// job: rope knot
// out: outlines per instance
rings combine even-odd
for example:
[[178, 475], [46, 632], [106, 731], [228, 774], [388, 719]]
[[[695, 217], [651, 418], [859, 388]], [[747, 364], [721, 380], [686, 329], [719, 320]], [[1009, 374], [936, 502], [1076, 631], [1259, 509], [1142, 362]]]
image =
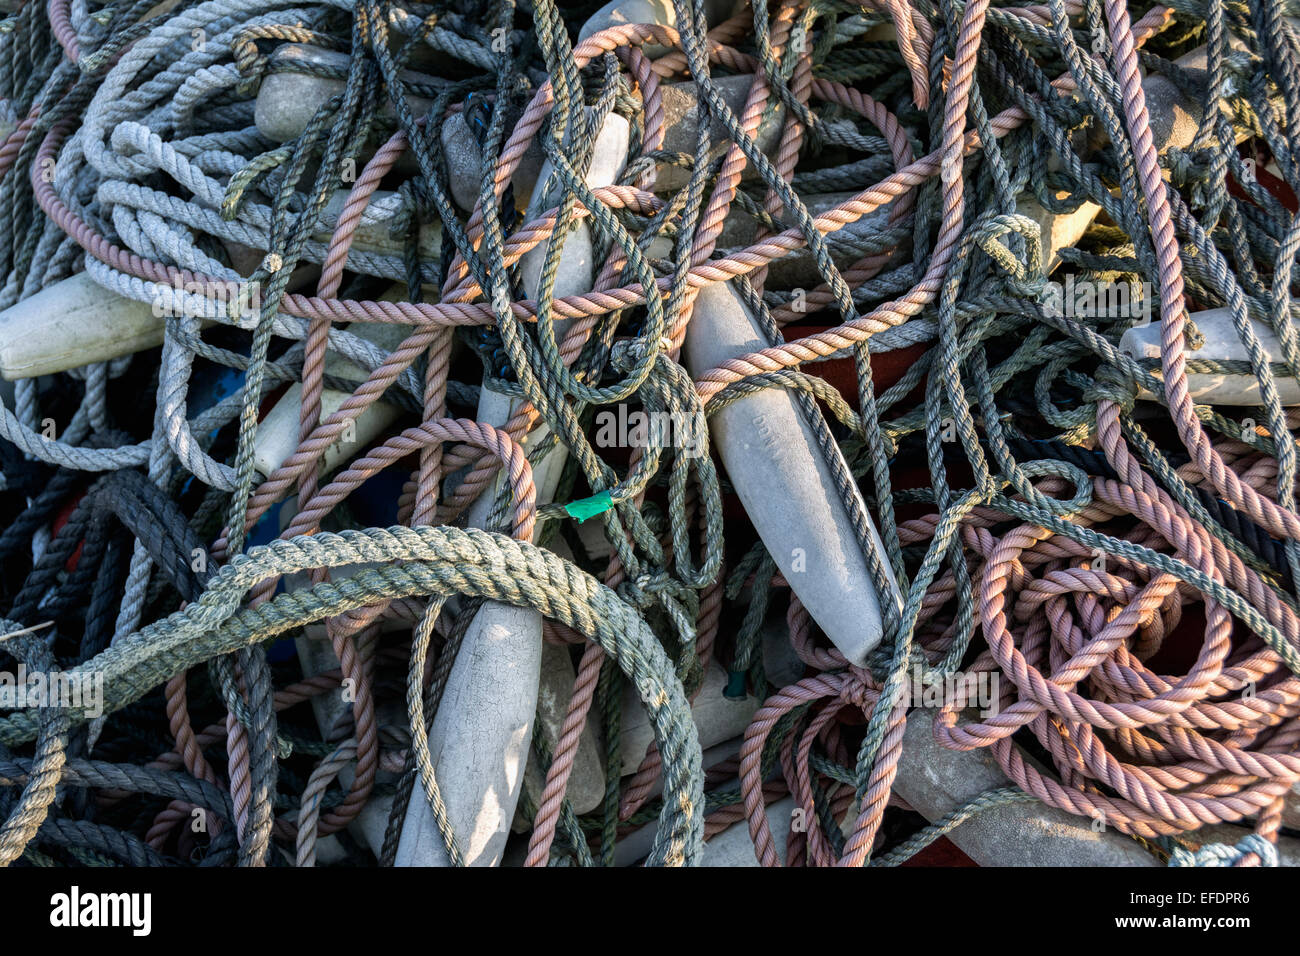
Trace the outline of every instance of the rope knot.
[[[982, 222], [974, 236], [976, 244], [1004, 272], [1004, 281], [1016, 296], [1038, 299], [1045, 287], [1046, 279], [1042, 265], [1041, 228], [1032, 218], [1018, 214], [992, 215]], [[1014, 233], [1023, 237], [1025, 257], [1023, 263], [1010, 246], [1000, 240]]]
[[875, 693], [871, 683], [869, 674], [855, 667], [845, 673], [839, 689], [839, 697], [844, 703], [855, 707], [865, 714], [869, 713], [874, 703]]
[[1110, 401], [1118, 405], [1123, 414], [1129, 414], [1135, 406], [1139, 389], [1136, 381], [1131, 379], [1115, 366], [1107, 365], [1101, 368], [1093, 385], [1085, 390], [1083, 397], [1086, 403], [1095, 405], [1099, 401]]
[[1175, 186], [1184, 186], [1200, 184], [1208, 178], [1209, 170], [1206, 161], [1206, 151], [1171, 147], [1167, 153], [1171, 179]]
[[637, 338], [618, 342], [613, 347], [610, 353], [610, 361], [619, 372], [626, 373], [646, 358], [648, 354], [648, 343], [643, 339]]

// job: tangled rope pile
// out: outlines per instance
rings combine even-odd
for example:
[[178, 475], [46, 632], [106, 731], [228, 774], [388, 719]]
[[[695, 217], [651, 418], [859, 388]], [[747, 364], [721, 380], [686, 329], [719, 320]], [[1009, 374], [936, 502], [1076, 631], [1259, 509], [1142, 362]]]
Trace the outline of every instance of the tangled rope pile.
[[[520, 798], [512, 860], [533, 865], [612, 865], [647, 824], [656, 836], [633, 860], [706, 862], [710, 838], [743, 821], [762, 864], [895, 865], [990, 806], [1043, 804], [1095, 821], [1179, 865], [1276, 864], [1300, 768], [1300, 517], [1296, 505], [1296, 413], [1278, 389], [1300, 369], [1290, 290], [1300, 238], [1300, 40], [1287, 2], [1068, 0], [994, 6], [987, 0], [749, 0], [721, 13], [674, 0], [672, 26], [630, 23], [576, 38], [595, 6], [542, 0], [109, 2], [29, 0], [0, 27], [2, 309], [84, 271], [105, 299], [149, 304], [164, 327], [155, 347], [12, 383], [0, 407], [4, 665], [103, 687], [94, 705], [14, 707], [0, 715], [0, 860], [25, 864], [392, 864], [409, 803], [429, 796], [453, 861], [463, 858], [440, 804], [427, 733], [470, 622], [485, 599], [538, 610], [576, 675], [553, 734], [533, 734], [531, 761], [541, 780]], [[653, 427], [640, 443], [598, 441], [598, 416], [626, 406], [689, 420], [768, 389], [789, 390], [848, 467], [837, 490], [861, 527], [874, 520], [884, 550], [860, 533], [879, 593], [895, 578], [903, 603], [882, 602], [886, 637], [860, 668], [829, 645], [737, 503], [727, 476]], [[988, 750], [1013, 785], [928, 823], [895, 794], [914, 672], [932, 684], [956, 674], [935, 715], [935, 739], [951, 750]], [[679, 361], [701, 288], [729, 281], [764, 329], [768, 344], [691, 379]], [[1146, 286], [1160, 329], [1159, 360], [1136, 359], [1118, 345], [1138, 316], [1051, 309], [1047, 276]], [[739, 748], [706, 762], [691, 710], [718, 665], [729, 673], [727, 696], [758, 699]], [[284, 143], [267, 136], [258, 93], [282, 72], [314, 78], [329, 88]], [[1155, 139], [1143, 79], [1163, 75], [1186, 90], [1195, 129], [1182, 145]], [[590, 187], [585, 177], [603, 120], [626, 118], [632, 146], [614, 185]], [[294, 385], [300, 427], [284, 460], [258, 466], [258, 424]], [[586, 727], [595, 728], [607, 782], [594, 810], [576, 810], [568, 794]], [[1197, 359], [1202, 336], [1189, 312], [1229, 308], [1243, 360]], [[1199, 404], [1189, 374], [1247, 375], [1258, 383], [1259, 405]], [[592, 289], [558, 294], [559, 259], [581, 223], [591, 234]], [[457, 203], [457, 162], [440, 133], [454, 119], [475, 137], [474, 197]], [[669, 149], [665, 101], [677, 83], [698, 103], [691, 142]], [[624, 754], [625, 688], [641, 700], [655, 737], [647, 750]], [[533, 469], [557, 447], [568, 454], [554, 502], [538, 498]], [[772, 682], [763, 646], [773, 627], [799, 665], [791, 681]], [[1084, 238], [1051, 249], [1050, 223], [1097, 207]], [[475, 407], [486, 388], [518, 401], [503, 427], [479, 421]], [[348, 831], [382, 797], [390, 808], [381, 847]], [[805, 824], [775, 834], [764, 808], [789, 796]], [[313, 670], [295, 655], [293, 638], [331, 649], [337, 664]], [[540, 156], [550, 183], [540, 206], [518, 194]], [[357, 423], [387, 404], [392, 424], [358, 448]], [[496, 495], [486, 531], [457, 528], [480, 496]], [[993, 679], [996, 712], [973, 714], [975, 686]], [[519, 260], [538, 249], [542, 275], [528, 296]], [[1194, 75], [1174, 60], [1203, 46], [1206, 66]], [[723, 95], [730, 77], [745, 77], [741, 106]], [[304, 46], [332, 57], [281, 56]]]

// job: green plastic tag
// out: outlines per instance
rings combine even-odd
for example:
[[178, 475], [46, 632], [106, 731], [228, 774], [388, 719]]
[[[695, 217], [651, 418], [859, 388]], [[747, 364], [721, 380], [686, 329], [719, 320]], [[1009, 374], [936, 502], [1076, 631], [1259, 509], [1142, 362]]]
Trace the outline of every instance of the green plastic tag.
[[746, 697], [746, 672], [729, 669], [727, 686], [724, 691], [724, 697], [734, 700], [743, 699]]
[[573, 502], [565, 506], [566, 512], [581, 523], [588, 519], [600, 515], [614, 506], [609, 490], [604, 490], [590, 497]]

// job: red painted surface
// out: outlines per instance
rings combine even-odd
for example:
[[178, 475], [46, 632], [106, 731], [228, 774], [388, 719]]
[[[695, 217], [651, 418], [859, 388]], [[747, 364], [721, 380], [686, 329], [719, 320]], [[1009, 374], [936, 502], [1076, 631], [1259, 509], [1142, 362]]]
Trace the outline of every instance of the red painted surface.
[[[84, 496], [84, 491], [72, 497], [56, 515], [52, 523], [52, 533], [56, 536], [70, 518], [79, 503]], [[81, 541], [66, 562], [65, 569], [70, 572], [76, 568], [84, 546], [84, 541]]]
[[941, 837], [901, 865], [905, 867], [977, 867], [978, 865], [946, 837]]
[[[1269, 159], [1267, 150], [1260, 145], [1260, 156], [1256, 161], [1254, 173], [1257, 182], [1277, 199], [1290, 212], [1295, 213], [1298, 209], [1297, 197], [1285, 181], [1269, 172], [1265, 167]], [[1227, 178], [1227, 187], [1230, 194], [1237, 199], [1250, 201], [1247, 193], [1230, 173]], [[1245, 144], [1242, 149], [1243, 155], [1249, 156], [1249, 144]]]
[[[905, 373], [927, 350], [926, 345], [916, 345], [890, 352], [872, 355], [871, 363], [874, 385], [877, 394], [895, 384]], [[829, 361], [806, 364], [801, 367], [801, 371], [824, 379], [835, 387], [851, 406], [858, 410], [857, 378], [853, 358], [844, 358]], [[791, 323], [783, 328], [784, 337], [788, 341], [826, 331], [835, 327], [827, 324]]]

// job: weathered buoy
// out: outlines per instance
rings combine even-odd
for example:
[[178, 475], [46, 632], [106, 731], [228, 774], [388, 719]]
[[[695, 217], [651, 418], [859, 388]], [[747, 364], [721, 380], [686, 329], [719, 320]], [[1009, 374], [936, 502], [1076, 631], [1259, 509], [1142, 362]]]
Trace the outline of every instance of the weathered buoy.
[[[811, 288], [823, 283], [813, 253], [806, 245], [768, 263], [765, 287], [776, 289]], [[857, 252], [836, 250], [835, 243], [870, 239], [889, 228], [894, 205], [890, 202], [829, 234], [832, 259], [839, 268], [844, 269], [861, 257]], [[725, 223], [716, 243], [725, 255], [735, 254], [755, 241], [759, 224], [749, 216], [733, 215]], [[815, 219], [856, 196], [857, 192], [834, 192], [812, 196], [806, 204], [809, 214]], [[652, 246], [652, 254], [668, 246]]]
[[[1263, 404], [1259, 380], [1249, 370], [1212, 372], [1189, 370], [1187, 374], [1188, 390], [1193, 399], [1206, 404], [1237, 406], [1255, 406]], [[1204, 338], [1204, 344], [1197, 350], [1185, 349], [1185, 359], [1222, 362], [1248, 362], [1248, 354], [1234, 324], [1231, 309], [1225, 307], [1193, 313], [1190, 317]], [[1135, 359], [1160, 359], [1162, 324], [1151, 323], [1126, 330], [1120, 340], [1120, 349]], [[1281, 345], [1275, 333], [1263, 323], [1248, 317], [1247, 321], [1270, 363], [1284, 362]], [[1300, 405], [1300, 382], [1290, 375], [1275, 373], [1274, 379], [1281, 403], [1288, 406]], [[1142, 388], [1138, 398], [1153, 399], [1153, 394]], [[1154, 371], [1158, 378], [1161, 371], [1157, 367]]]
[[[449, 189], [456, 204], [468, 212], [478, 202], [483, 176], [481, 148], [470, 130], [463, 113], [451, 114], [443, 125], [440, 134], [448, 165]], [[702, 106], [695, 83], [671, 83], [660, 86], [663, 112], [664, 139], [661, 149], [666, 152], [694, 154]], [[512, 175], [516, 204], [523, 211], [542, 172], [545, 158], [539, 140], [534, 138]], [[742, 111], [754, 78], [749, 74], [713, 78], [713, 82], [730, 108], [739, 115]], [[771, 157], [778, 146], [786, 109], [779, 105], [765, 116], [754, 137], [758, 148]], [[689, 171], [677, 165], [663, 164], [658, 167], [654, 189], [662, 193], [680, 189], [689, 179]], [[726, 138], [725, 128], [719, 120], [712, 122], [711, 133], [715, 140]], [[744, 178], [754, 178], [759, 172], [752, 165], [745, 167]]]
[[[694, 82], [664, 84], [660, 89], [664, 114], [664, 151], [693, 155], [697, 144], [698, 126], [705, 107]], [[785, 107], [774, 103], [775, 107], [765, 114], [753, 136], [757, 149], [772, 158], [779, 144], [786, 115]], [[750, 74], [711, 78], [713, 83], [732, 112], [738, 117], [742, 114], [754, 79]], [[654, 191], [662, 193], [675, 191], [686, 185], [691, 173], [684, 167], [662, 163], [657, 169]], [[715, 142], [726, 140], [729, 135], [721, 121], [715, 117], [710, 126], [710, 139]], [[750, 162], [743, 170], [742, 179], [756, 179], [760, 174], [756, 166]]]
[[[259, 132], [274, 142], [287, 142], [300, 136], [317, 111], [333, 97], [344, 92], [346, 81], [318, 74], [333, 71], [346, 77], [350, 60], [348, 55], [305, 44], [282, 44], [271, 55], [266, 76], [261, 81], [254, 110], [254, 122]], [[409, 71], [401, 71], [400, 76], [406, 83], [425, 88], [436, 88], [447, 84], [447, 80]], [[406, 100], [416, 116], [424, 116], [432, 105], [432, 99], [409, 93]], [[392, 119], [392, 109], [386, 98], [379, 114], [381, 118]]]
[[[269, 476], [298, 449], [303, 386], [295, 382], [260, 422], [254, 441], [254, 465], [262, 475]], [[351, 422], [336, 441], [327, 448], [321, 460], [322, 473], [328, 474], [351, 457], [369, 447], [400, 415], [400, 408], [380, 400], [372, 403]], [[394, 323], [354, 323], [346, 330], [391, 352], [411, 333], [412, 327]], [[325, 374], [360, 384], [368, 378], [368, 371], [337, 355], [329, 354], [325, 362]], [[353, 392], [326, 387], [321, 392], [321, 421], [336, 413]]]
[[[708, 867], [760, 867], [746, 821], [742, 820], [705, 841], [702, 865]], [[796, 806], [794, 798], [788, 796], [766, 805], [764, 811], [773, 839], [773, 846], [781, 865], [785, 865], [787, 858], [786, 842], [794, 817]]]
[[[294, 383], [258, 424], [253, 453], [255, 466], [262, 475], [269, 476], [297, 450], [299, 443], [302, 394], [302, 384]], [[322, 474], [329, 474], [350, 458], [370, 447], [400, 416], [400, 408], [379, 399], [370, 405], [345, 427], [338, 439], [327, 448], [321, 460]], [[354, 323], [346, 327], [346, 331], [376, 345], [385, 353], [392, 353], [412, 332], [414, 327], [401, 323]], [[325, 359], [325, 374], [361, 385], [368, 377], [368, 370], [331, 351]], [[322, 388], [320, 420], [324, 421], [336, 412], [353, 392], [327, 387]], [[398, 284], [381, 296], [381, 301], [406, 301], [406, 286]]]
[[[450, 823], [459, 838], [467, 865], [496, 865], [500, 861], [525, 775], [541, 676], [542, 618], [538, 611], [490, 601], [484, 603], [467, 630], [429, 734], [430, 751]], [[448, 865], [446, 849], [422, 786], [418, 782], [406, 815], [396, 861], [401, 866]], [[627, 120], [613, 113], [606, 118], [596, 138], [586, 178], [589, 187], [613, 184], [626, 160], [630, 131]], [[554, 284], [556, 297], [589, 290], [594, 282], [596, 265], [591, 235], [584, 222], [567, 236]], [[483, 385], [476, 420], [500, 426], [509, 421], [518, 405], [510, 398]], [[533, 467], [538, 504], [550, 502], [564, 464], [564, 450], [558, 449]], [[536, 290], [545, 255], [544, 243], [523, 256], [520, 263], [525, 290]], [[496, 487], [481, 494], [468, 511], [469, 525], [484, 527], [496, 497]], [[544, 167], [529, 208], [544, 208], [549, 170]], [[547, 432], [542, 427], [529, 434], [525, 446], [541, 440]], [[556, 322], [556, 335], [562, 337], [564, 323]]]
[[[1159, 862], [1138, 843], [1100, 822], [1073, 815], [1043, 803], [1012, 803], [982, 810], [947, 835], [960, 849], [981, 866], [1156, 866]], [[902, 799], [933, 823], [988, 790], [1012, 785], [988, 750], [956, 751], [944, 747], [933, 738], [933, 712], [915, 708], [908, 716], [895, 790]]]
[[[713, 660], [707, 664], [702, 687], [692, 703], [692, 716], [696, 725], [702, 750], [707, 749], [743, 734], [759, 705], [759, 700], [747, 694], [739, 699], [727, 697], [724, 692], [728, 682], [727, 672]], [[654, 740], [653, 729], [635, 687], [628, 686], [624, 693], [622, 727], [622, 774], [626, 776], [636, 771], [645, 756], [647, 748]]]
[[[579, 32], [579, 42], [605, 29], [631, 24], [656, 24], [676, 29], [677, 18], [673, 0], [612, 0], [589, 17]], [[735, 0], [704, 0], [704, 11], [707, 22], [711, 24], [725, 18], [735, 6]], [[656, 44], [646, 44], [642, 50], [648, 57], [655, 58], [666, 52], [666, 48]]]
[[[814, 620], [850, 662], [861, 665], [883, 636], [883, 602], [901, 608], [902, 602], [876, 529], [869, 527], [891, 585], [890, 593], [878, 595], [849, 513], [824, 452], [790, 390], [769, 387], [739, 399], [711, 416], [711, 436], [749, 517], [780, 571]], [[687, 330], [683, 358], [695, 378], [729, 360], [768, 346], [757, 320], [729, 283], [717, 282], [701, 289]], [[867, 508], [854, 484], [852, 491], [864, 516]], [[841, 457], [842, 473], [849, 473]]]
[[98, 362], [107, 361], [161, 345], [164, 339], [166, 316], [152, 304], [123, 297], [101, 287], [84, 272], [58, 282], [0, 312], [0, 376], [11, 381], [59, 372]]

